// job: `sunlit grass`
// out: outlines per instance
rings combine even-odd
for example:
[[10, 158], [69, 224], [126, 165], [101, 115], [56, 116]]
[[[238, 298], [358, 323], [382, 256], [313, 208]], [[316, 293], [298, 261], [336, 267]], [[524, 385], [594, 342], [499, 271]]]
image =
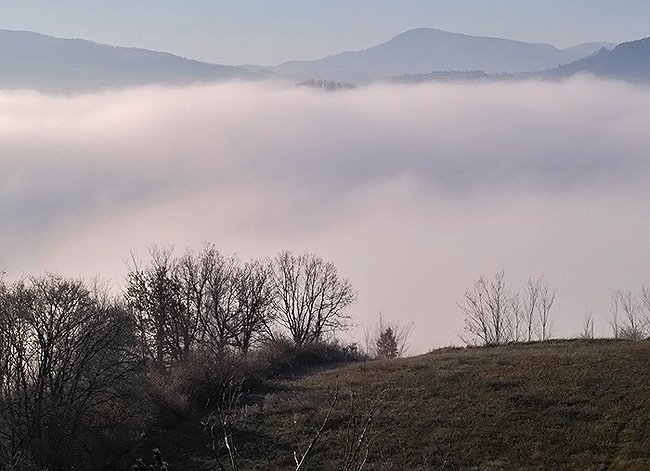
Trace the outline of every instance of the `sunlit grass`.
[[[606, 470], [650, 470], [650, 341], [573, 340], [486, 348], [444, 349], [413, 358], [357, 363], [278, 382], [275, 389], [242, 409], [233, 436], [238, 449], [241, 470], [295, 470], [293, 453], [303, 451], [322, 422], [334, 393], [338, 390], [339, 400], [324, 432], [306, 463], [308, 471], [342, 470], [344, 450], [358, 431], [350, 426], [362, 424], [372, 407], [377, 407], [369, 432], [367, 470]], [[177, 469], [217, 469], [207, 450], [208, 436], [199, 432], [199, 426], [186, 421], [186, 438], [195, 444], [191, 447], [174, 433], [165, 457]], [[167, 431], [161, 434], [156, 444], [165, 452]]]
[[285, 403], [259, 408], [264, 418], [258, 425], [279, 460], [273, 466], [290, 465], [291, 449], [307, 438], [309, 428], [319, 422], [311, 416], [324, 415], [328, 399], [338, 386], [342, 400], [331, 430], [324, 436], [311, 459], [309, 469], [322, 470], [335, 469], [343, 446], [344, 417], [350, 410], [350, 398], [355, 397], [354, 413], [364, 417], [371, 402], [379, 397], [380, 409], [373, 422], [367, 469], [434, 469], [446, 459], [448, 469], [585, 469], [647, 469], [650, 464], [650, 342], [563, 341], [558, 342], [483, 348], [441, 350], [413, 358], [357, 364], [305, 377], [295, 383], [299, 394], [287, 393]]

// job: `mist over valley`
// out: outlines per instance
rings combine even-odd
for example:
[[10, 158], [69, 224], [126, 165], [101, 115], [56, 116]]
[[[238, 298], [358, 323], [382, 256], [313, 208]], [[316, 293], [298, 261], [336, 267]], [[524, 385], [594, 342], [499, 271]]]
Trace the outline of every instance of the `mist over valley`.
[[0, 471], [149, 470], [431, 471], [553, 469], [647, 469], [650, 465], [650, 408], [647, 397], [650, 350], [650, 132], [650, 4], [632, 0], [565, 3], [389, 0], [165, 2], [117, 0], [109, 4], [81, 0], [70, 3], [7, 2], [0, 17]]
[[152, 243], [177, 247], [178, 252], [210, 242], [226, 253], [236, 252], [243, 258], [270, 256], [284, 249], [313, 252], [335, 263], [361, 294], [351, 312], [358, 323], [371, 322], [381, 310], [386, 317], [414, 321], [413, 352], [458, 342], [464, 325], [456, 304], [479, 277], [504, 270], [512, 287], [522, 286], [528, 278], [542, 275], [558, 290], [554, 310], [557, 336], [570, 336], [580, 331], [585, 311], [594, 311], [599, 333], [608, 334], [609, 297], [612, 289], [639, 289], [645, 282], [648, 197], [650, 92], [647, 87], [586, 77], [556, 83], [531, 80], [513, 83], [379, 84], [335, 93], [278, 82], [227, 83], [184, 87], [147, 87], [64, 96], [27, 91], [2, 91], [0, 129], [3, 143], [1, 258], [9, 279], [47, 270], [85, 278], [100, 273], [120, 287], [131, 250], [143, 257]]

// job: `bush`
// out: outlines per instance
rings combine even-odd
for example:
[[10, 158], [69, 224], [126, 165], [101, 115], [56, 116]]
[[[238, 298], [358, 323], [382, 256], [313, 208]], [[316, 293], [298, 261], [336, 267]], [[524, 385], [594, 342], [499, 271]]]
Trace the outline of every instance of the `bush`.
[[297, 374], [309, 368], [359, 361], [367, 358], [358, 352], [354, 346], [346, 345], [336, 342], [316, 342], [297, 347], [290, 339], [282, 338], [266, 343], [255, 351], [248, 354], [226, 352], [218, 356], [208, 351], [196, 351], [183, 360], [166, 369], [152, 369], [149, 374], [150, 388], [152, 399], [163, 416], [169, 416], [173, 419], [189, 417], [194, 411], [211, 410], [222, 407], [224, 398], [236, 383], [241, 393], [243, 402], [252, 395], [268, 393], [271, 388], [269, 381], [280, 376]]
[[241, 382], [243, 392], [249, 392], [259, 387], [260, 375], [254, 369], [248, 358], [243, 354], [225, 353], [218, 357], [207, 351], [197, 351], [167, 369], [150, 371], [151, 392], [155, 402], [160, 409], [179, 417], [187, 417], [194, 410], [210, 410], [219, 406], [224, 392], [235, 382]]
[[354, 344], [350, 345], [343, 345], [337, 341], [308, 343], [300, 346], [295, 345], [290, 339], [280, 338], [265, 344], [258, 353], [266, 366], [267, 377], [297, 373], [304, 369], [312, 367], [354, 362], [367, 359], [367, 357], [359, 352]]

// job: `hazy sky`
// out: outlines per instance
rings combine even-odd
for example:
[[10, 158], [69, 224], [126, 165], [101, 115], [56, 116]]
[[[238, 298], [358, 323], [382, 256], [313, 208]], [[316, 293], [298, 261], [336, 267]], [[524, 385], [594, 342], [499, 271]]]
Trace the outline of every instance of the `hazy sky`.
[[117, 0], [109, 2], [90, 0], [65, 0], [54, 2], [47, 0], [0, 0], [0, 28], [30, 30], [62, 37], [78, 37], [116, 45], [135, 46], [171, 52], [191, 58], [219, 63], [275, 65], [286, 60], [317, 58], [342, 51], [363, 49], [385, 41], [402, 32], [417, 27], [430, 27], [467, 34], [503, 37], [531, 42], [547, 42], [562, 48], [590, 41], [606, 41], [615, 43], [650, 36], [650, 3], [646, 0], [489, 0], [272, 0], [188, 0]]
[[0, 92], [0, 222], [0, 263], [10, 279], [51, 271], [82, 278], [99, 273], [121, 285], [131, 250], [144, 260], [149, 244], [175, 245], [179, 256], [187, 246], [198, 250], [207, 241], [225, 253], [238, 253], [243, 259], [273, 256], [282, 249], [314, 253], [335, 264], [359, 292], [359, 303], [350, 311], [357, 322], [369, 325], [382, 310], [386, 319], [416, 323], [412, 339], [415, 352], [459, 342], [464, 320], [456, 303], [481, 275], [491, 276], [505, 269], [507, 283], [519, 290], [529, 277], [545, 276], [558, 295], [552, 314], [558, 335], [573, 336], [580, 332], [585, 312], [594, 310], [597, 334], [609, 334], [607, 322], [611, 289], [637, 290], [648, 284], [650, 217], [650, 89], [581, 77], [562, 83], [377, 85], [334, 94], [280, 83], [222, 84], [184, 88], [153, 87], [75, 96], [49, 96], [27, 91]]

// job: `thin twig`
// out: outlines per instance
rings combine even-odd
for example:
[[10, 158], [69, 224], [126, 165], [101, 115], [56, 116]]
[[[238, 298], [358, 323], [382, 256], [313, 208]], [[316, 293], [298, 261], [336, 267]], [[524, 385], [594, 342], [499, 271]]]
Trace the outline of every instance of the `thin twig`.
[[299, 471], [301, 468], [310, 452], [320, 437], [328, 423], [338, 399], [339, 391], [338, 383], [333, 397], [330, 404], [327, 414], [317, 432], [312, 439], [310, 443], [305, 451], [299, 461], [297, 455], [294, 451], [294, 459], [296, 463], [295, 471]]

